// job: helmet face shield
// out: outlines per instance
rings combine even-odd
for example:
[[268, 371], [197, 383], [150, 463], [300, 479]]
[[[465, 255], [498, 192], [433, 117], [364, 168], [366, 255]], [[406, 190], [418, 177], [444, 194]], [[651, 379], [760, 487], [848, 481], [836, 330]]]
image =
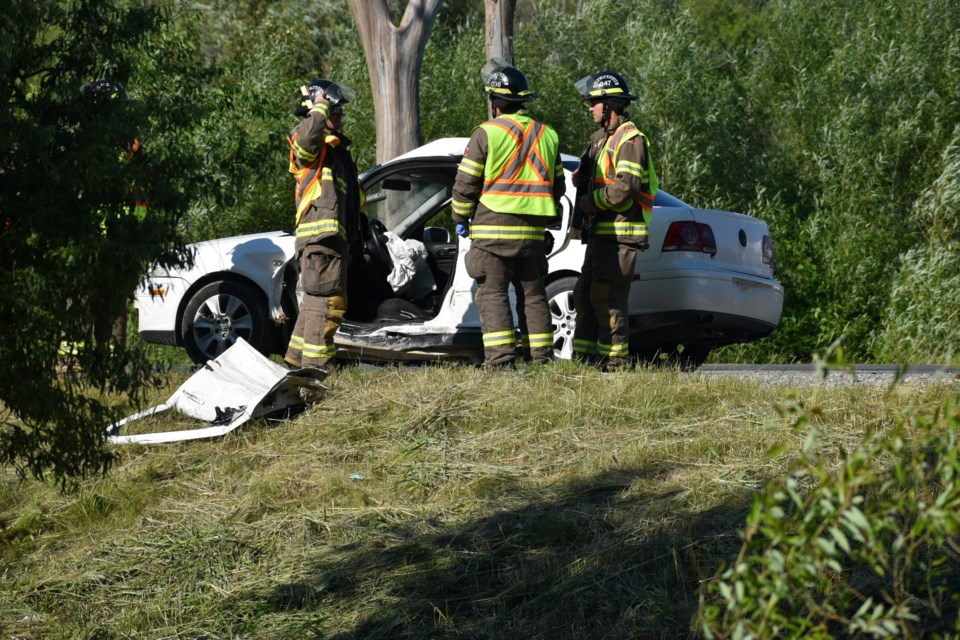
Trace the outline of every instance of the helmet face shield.
[[632, 94], [625, 78], [618, 73], [611, 71], [603, 71], [583, 77], [573, 85], [583, 100], [614, 98], [620, 98], [628, 102], [638, 99], [637, 95]]
[[496, 72], [511, 65], [508, 62], [499, 56], [495, 56], [486, 62], [480, 71], [481, 79], [485, 87], [488, 87]]
[[588, 100], [592, 98], [590, 95], [590, 87], [593, 76], [588, 74], [574, 83], [574, 88], [580, 95], [583, 100]]
[[339, 82], [331, 82], [330, 85], [323, 90], [325, 97], [333, 107], [341, 107], [348, 103], [356, 100], [356, 91], [347, 84]]

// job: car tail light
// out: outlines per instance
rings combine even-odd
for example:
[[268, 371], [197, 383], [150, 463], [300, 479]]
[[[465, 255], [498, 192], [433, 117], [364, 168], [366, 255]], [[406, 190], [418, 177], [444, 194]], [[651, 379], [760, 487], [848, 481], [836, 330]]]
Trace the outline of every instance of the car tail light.
[[768, 235], [764, 235], [762, 239], [762, 262], [772, 268], [774, 265], [774, 251], [771, 237]]
[[662, 251], [695, 251], [715, 255], [717, 251], [715, 236], [710, 226], [706, 224], [689, 221], [678, 221], [671, 224], [665, 236]]

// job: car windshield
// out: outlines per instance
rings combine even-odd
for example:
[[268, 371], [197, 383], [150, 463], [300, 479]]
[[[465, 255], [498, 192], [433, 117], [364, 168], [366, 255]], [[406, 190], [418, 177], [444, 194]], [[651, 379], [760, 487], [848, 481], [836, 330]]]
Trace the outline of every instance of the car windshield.
[[402, 231], [414, 225], [442, 206], [451, 196], [456, 166], [448, 168], [416, 168], [403, 170], [379, 176], [372, 182], [365, 185], [367, 200], [364, 211], [369, 218], [381, 221], [387, 229], [401, 235]]

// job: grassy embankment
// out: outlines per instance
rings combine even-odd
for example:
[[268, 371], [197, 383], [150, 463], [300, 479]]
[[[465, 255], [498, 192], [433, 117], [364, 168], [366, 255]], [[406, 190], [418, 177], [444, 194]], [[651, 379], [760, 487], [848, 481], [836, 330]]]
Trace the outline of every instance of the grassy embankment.
[[[339, 371], [330, 377], [334, 388], [313, 409], [285, 423], [256, 422], [219, 441], [119, 448], [119, 459], [108, 478], [83, 482], [76, 492], [64, 495], [51, 486], [31, 481], [20, 484], [8, 469], [0, 486], [3, 580], [0, 589], [0, 631], [5, 638], [389, 638], [400, 637], [597, 638], [676, 637], [690, 634], [697, 608], [699, 584], [736, 555], [749, 499], [767, 478], [788, 472], [806, 438], [778, 408], [794, 402], [813, 408], [824, 457], [835, 458], [838, 447], [853, 447], [867, 429], [883, 429], [896, 415], [929, 409], [956, 394], [956, 386], [831, 388], [816, 386], [793, 389], [661, 369], [606, 375], [568, 363], [530, 375], [452, 367]], [[142, 426], [146, 430], [179, 427], [169, 416]], [[154, 395], [160, 403], [184, 376]], [[774, 458], [765, 453], [781, 443], [787, 446]]]

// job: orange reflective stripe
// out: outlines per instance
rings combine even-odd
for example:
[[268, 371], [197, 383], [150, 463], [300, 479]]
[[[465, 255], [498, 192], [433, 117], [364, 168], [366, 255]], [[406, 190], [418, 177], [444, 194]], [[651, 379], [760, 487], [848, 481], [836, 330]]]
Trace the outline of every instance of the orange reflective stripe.
[[[511, 135], [518, 144], [498, 176], [492, 179], [484, 181], [483, 193], [489, 195], [508, 195], [520, 193], [537, 197], [552, 196], [553, 187], [548, 166], [540, 156], [538, 146], [546, 129], [541, 122], [532, 121], [526, 130], [521, 129], [519, 125], [510, 121], [511, 126], [505, 126], [496, 119], [490, 123], [500, 126]], [[526, 165], [530, 166], [537, 178], [529, 180], [519, 180], [518, 177]], [[520, 131], [520, 138], [515, 134]]]
[[531, 128], [524, 132], [523, 142], [512, 155], [505, 168], [502, 175], [507, 175], [509, 179], [517, 178], [525, 163], [530, 163], [541, 180], [547, 180], [550, 176], [542, 161], [536, 153], [537, 147], [545, 129], [540, 122], [531, 122]]
[[[299, 170], [297, 174], [298, 182], [296, 190], [296, 200], [297, 210], [296, 225], [298, 225], [307, 207], [314, 198], [309, 200], [305, 200], [304, 196], [313, 189], [321, 180], [323, 166], [328, 145], [324, 144], [322, 148], [320, 157], [308, 168]], [[322, 192], [322, 184], [319, 191]], [[291, 154], [293, 154], [292, 146], [291, 148]]]
[[523, 129], [516, 123], [511, 120], [507, 120], [506, 116], [489, 121], [487, 124], [499, 127], [506, 131], [519, 145], [523, 135]]
[[652, 211], [655, 197], [654, 194], [647, 192], [641, 192], [637, 200], [641, 207], [646, 211]]

